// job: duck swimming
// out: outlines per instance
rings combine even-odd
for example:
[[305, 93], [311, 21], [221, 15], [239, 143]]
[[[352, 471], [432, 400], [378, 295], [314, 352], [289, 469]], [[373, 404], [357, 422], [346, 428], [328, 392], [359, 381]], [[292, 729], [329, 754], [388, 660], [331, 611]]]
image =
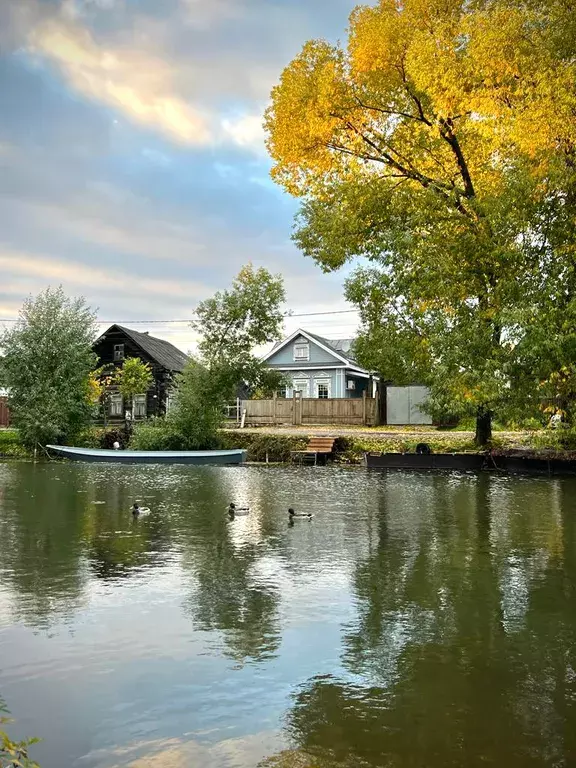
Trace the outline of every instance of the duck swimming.
[[250, 511], [250, 507], [236, 507], [235, 503], [230, 503], [228, 509], [228, 513], [232, 518], [236, 515], [247, 515]]
[[137, 517], [142, 514], [146, 515], [150, 513], [150, 509], [142, 507], [142, 508], [137, 504], [139, 503], [134, 503], [132, 507], [132, 513], [134, 517]]
[[296, 513], [294, 509], [290, 507], [288, 511], [290, 520], [292, 520], [295, 518], [303, 518], [310, 519], [314, 516], [310, 513]]

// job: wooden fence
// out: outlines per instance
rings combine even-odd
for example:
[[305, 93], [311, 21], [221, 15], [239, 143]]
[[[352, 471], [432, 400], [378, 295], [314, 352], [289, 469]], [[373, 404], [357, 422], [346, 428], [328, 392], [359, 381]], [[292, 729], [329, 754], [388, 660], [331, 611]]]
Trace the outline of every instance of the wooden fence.
[[7, 404], [7, 398], [3, 397], [0, 397], [0, 427], [8, 427], [10, 424], [10, 416]]
[[319, 425], [323, 424], [338, 425], [367, 425], [372, 426], [377, 424], [378, 404], [376, 399], [367, 397], [351, 399], [319, 399], [294, 397], [290, 399], [278, 398], [267, 400], [248, 400], [242, 402], [241, 407], [245, 412], [245, 425], [280, 425], [284, 424], [301, 425]]

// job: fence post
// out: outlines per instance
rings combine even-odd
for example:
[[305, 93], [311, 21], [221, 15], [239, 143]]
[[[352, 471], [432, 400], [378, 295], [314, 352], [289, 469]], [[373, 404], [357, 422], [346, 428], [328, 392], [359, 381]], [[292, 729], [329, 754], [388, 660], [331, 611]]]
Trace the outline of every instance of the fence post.
[[362, 422], [365, 427], [367, 424], [367, 394], [365, 389], [362, 396], [363, 401], [362, 408]]
[[273, 394], [272, 418], [272, 422], [275, 427], [277, 423], [277, 394], [276, 390]]
[[239, 397], [237, 397], [236, 400], [236, 421], [238, 425], [240, 423], [241, 415], [241, 401]]

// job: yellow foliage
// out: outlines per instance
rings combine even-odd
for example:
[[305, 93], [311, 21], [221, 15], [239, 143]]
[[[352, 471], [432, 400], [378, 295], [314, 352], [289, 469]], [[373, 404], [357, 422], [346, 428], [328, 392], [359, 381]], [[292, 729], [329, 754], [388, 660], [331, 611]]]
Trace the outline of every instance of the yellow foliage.
[[104, 383], [97, 377], [97, 372], [93, 372], [88, 379], [88, 388], [87, 399], [90, 405], [97, 405], [99, 402], [105, 387]]
[[291, 194], [304, 195], [319, 188], [333, 177], [384, 174], [403, 179], [415, 189], [431, 190], [448, 199], [452, 207], [473, 220], [478, 217], [484, 199], [498, 192], [504, 171], [519, 151], [537, 162], [534, 169], [543, 174], [561, 147], [575, 147], [576, 131], [576, 45], [567, 33], [558, 39], [560, 21], [576, 32], [576, 24], [562, 5], [550, 0], [532, 7], [508, 0], [474, 4], [461, 0], [381, 0], [375, 7], [359, 6], [351, 14], [347, 49], [311, 40], [284, 72], [265, 117], [269, 149], [275, 163], [272, 174]]

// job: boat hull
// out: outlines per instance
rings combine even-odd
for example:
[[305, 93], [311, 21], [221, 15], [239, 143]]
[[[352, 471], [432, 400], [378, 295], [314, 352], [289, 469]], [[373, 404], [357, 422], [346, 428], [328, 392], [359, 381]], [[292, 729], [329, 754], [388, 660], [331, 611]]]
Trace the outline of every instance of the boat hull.
[[385, 453], [381, 454], [365, 454], [366, 467], [373, 469], [430, 470], [467, 471], [499, 471], [512, 474], [542, 475], [549, 476], [576, 476], [576, 461], [551, 458], [542, 458], [518, 456], [492, 456], [480, 454], [414, 454]]
[[236, 465], [244, 463], [246, 456], [246, 450], [206, 451], [141, 451], [75, 448], [76, 447], [48, 445], [48, 449], [59, 456], [75, 461], [94, 463], [136, 464], [178, 464], [201, 465]]

